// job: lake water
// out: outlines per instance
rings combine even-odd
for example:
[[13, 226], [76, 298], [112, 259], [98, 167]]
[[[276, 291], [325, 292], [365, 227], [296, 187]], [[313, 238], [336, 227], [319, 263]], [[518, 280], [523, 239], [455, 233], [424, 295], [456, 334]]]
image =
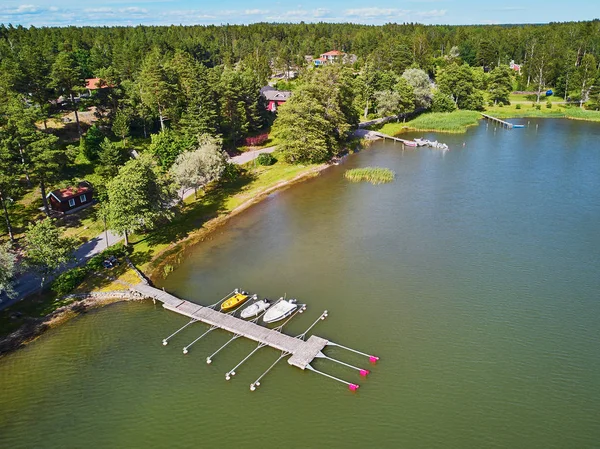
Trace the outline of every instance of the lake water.
[[[188, 321], [149, 302], [119, 304], [91, 312], [45, 334], [26, 348], [0, 360], [0, 448], [232, 447], [297, 448], [600, 448], [600, 125], [564, 120], [532, 120], [526, 129], [503, 130], [481, 124], [464, 135], [424, 134], [449, 144], [451, 152], [403, 148], [400, 144], [377, 143], [309, 181], [274, 195], [237, 217], [207, 241], [185, 253], [184, 262], [160, 286], [190, 300], [208, 305], [238, 286], [273, 299], [286, 293], [308, 304], [307, 312], [292, 320], [285, 332], [299, 334], [326, 308], [330, 318], [314, 327], [314, 334], [382, 357], [366, 380], [356, 372], [320, 359], [314, 367], [362, 385], [357, 394], [328, 379], [281, 363], [266, 376], [256, 393], [248, 387], [279, 355], [266, 347], [239, 369], [233, 381], [226, 382], [223, 375], [256, 346], [238, 339], [207, 365], [205, 359], [230, 337], [217, 330], [182, 354], [181, 349], [207, 329], [202, 323], [188, 327], [163, 348], [160, 341]], [[372, 165], [388, 167], [396, 171], [396, 181], [387, 185], [351, 184], [342, 177], [345, 169]], [[364, 358], [329, 348], [327, 354], [364, 367], [370, 365]]]

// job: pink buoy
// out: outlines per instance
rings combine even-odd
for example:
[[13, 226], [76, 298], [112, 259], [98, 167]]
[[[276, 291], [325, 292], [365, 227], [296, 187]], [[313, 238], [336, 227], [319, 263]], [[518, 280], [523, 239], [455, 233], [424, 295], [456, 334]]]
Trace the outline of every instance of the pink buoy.
[[349, 390], [352, 391], [356, 391], [359, 387], [359, 385], [355, 384], [349, 384]]
[[370, 371], [369, 370], [361, 369], [360, 371], [360, 375], [364, 377], [368, 375], [369, 373], [370, 375]]
[[376, 363], [379, 359], [379, 357], [375, 356], [369, 356], [369, 359], [371, 363]]

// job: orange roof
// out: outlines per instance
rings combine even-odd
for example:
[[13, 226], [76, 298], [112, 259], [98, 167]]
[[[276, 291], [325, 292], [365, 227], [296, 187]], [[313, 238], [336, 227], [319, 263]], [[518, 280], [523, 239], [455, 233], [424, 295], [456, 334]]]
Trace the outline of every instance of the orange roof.
[[325, 56], [340, 56], [344, 54], [343, 52], [337, 50], [333, 50], [325, 53], [321, 55], [322, 57]]
[[109, 87], [114, 87], [114, 86], [107, 84], [106, 81], [99, 78], [92, 78], [90, 79], [86, 79], [86, 88], [92, 90], [94, 90]]

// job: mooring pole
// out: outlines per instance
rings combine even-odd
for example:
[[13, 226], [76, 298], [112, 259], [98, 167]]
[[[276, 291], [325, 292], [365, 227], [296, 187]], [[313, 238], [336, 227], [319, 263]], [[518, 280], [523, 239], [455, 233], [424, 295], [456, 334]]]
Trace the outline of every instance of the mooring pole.
[[165, 347], [168, 343], [168, 339], [169, 340], [178, 333], [184, 329], [188, 326], [198, 321], [199, 320], [193, 319], [191, 319], [190, 322], [189, 322], [179, 329], [169, 336], [162, 340], [162, 343]]
[[355, 350], [351, 348], [329, 341], [327, 345], [329, 345], [339, 347], [366, 357], [368, 357], [371, 362], [377, 362], [379, 359], [379, 357], [372, 355], [367, 354], [357, 350]]
[[284, 352], [282, 352], [281, 356], [254, 382], [250, 385], [250, 389], [251, 391], [255, 391], [256, 387], [260, 387], [260, 380], [278, 363], [284, 358], [290, 355], [290, 353]]
[[260, 349], [266, 346], [266, 344], [260, 343], [259, 343], [257, 347], [252, 351], [233, 368], [225, 374], [225, 376], [226, 380], [230, 380], [231, 376], [235, 376], [235, 370], [237, 369], [244, 363], [255, 353]]
[[309, 364], [306, 367], [306, 368], [316, 373], [320, 374], [333, 380], [335, 380], [348, 386], [348, 387], [351, 391], [355, 391], [360, 387], [358, 386], [360, 385], [351, 383], [336, 377], [320, 371], [314, 368]]
[[218, 328], [217, 326], [211, 326], [208, 330], [192, 342], [190, 344], [183, 348], [183, 354], [187, 354], [190, 347], [205, 336], [214, 330]]
[[212, 362], [212, 358], [217, 354], [223, 349], [231, 343], [241, 336], [242, 335], [236, 334], [234, 336], [223, 345], [216, 351], [208, 357], [207, 358], [207, 364], [213, 363]]

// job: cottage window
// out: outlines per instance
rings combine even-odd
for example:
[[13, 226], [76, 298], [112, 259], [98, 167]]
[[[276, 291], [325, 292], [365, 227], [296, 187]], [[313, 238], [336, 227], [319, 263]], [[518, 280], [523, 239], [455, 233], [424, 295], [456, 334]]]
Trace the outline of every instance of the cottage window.
[[83, 194], [80, 196], [80, 200], [82, 204], [86, 202], [86, 196], [87, 195]]
[[74, 207], [75, 205], [75, 200], [76, 199], [73, 198], [69, 199], [69, 205], [70, 207]]

